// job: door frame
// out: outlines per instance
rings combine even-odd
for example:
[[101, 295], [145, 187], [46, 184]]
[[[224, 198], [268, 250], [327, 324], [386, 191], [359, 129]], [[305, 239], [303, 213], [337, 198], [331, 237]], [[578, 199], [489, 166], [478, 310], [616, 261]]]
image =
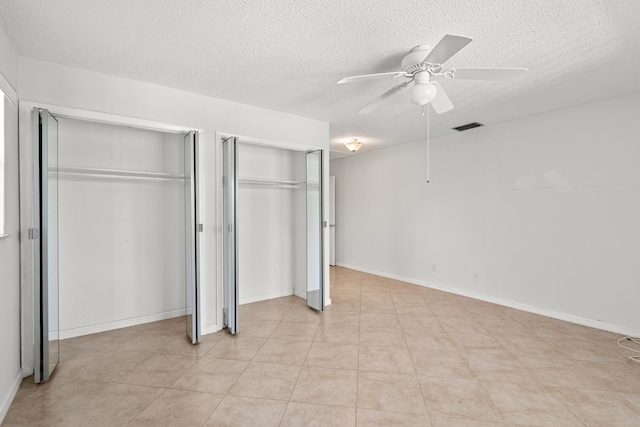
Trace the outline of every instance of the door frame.
[[[33, 179], [33, 157], [36, 144], [32, 116], [33, 108], [47, 109], [54, 117], [76, 119], [114, 125], [126, 126], [168, 133], [185, 134], [191, 131], [197, 131], [199, 135], [200, 156], [197, 171], [200, 186], [197, 197], [204, 201], [204, 154], [202, 149], [205, 145], [204, 129], [198, 127], [143, 119], [120, 115], [93, 111], [51, 104], [27, 101], [19, 101], [18, 115], [19, 131], [20, 195], [20, 236], [28, 236], [28, 228], [34, 228], [33, 221], [34, 206]], [[35, 318], [34, 305], [35, 299], [33, 269], [33, 241], [23, 238], [20, 242], [21, 265], [20, 269], [21, 281], [21, 364], [24, 377], [34, 374], [35, 353], [34, 348], [34, 324]], [[204, 332], [206, 323], [206, 303], [205, 292], [206, 262], [201, 262], [200, 330]], [[200, 218], [204, 218], [204, 202], [199, 205]], [[200, 252], [200, 258], [204, 260], [204, 242]]]
[[[216, 174], [215, 178], [216, 188], [220, 190], [216, 192], [216, 223], [219, 230], [223, 225], [223, 203], [222, 184], [223, 180], [222, 173], [223, 162], [222, 147], [222, 141], [230, 137], [236, 137], [238, 141], [244, 144], [251, 144], [266, 147], [271, 147], [303, 152], [322, 150], [323, 174], [322, 180], [323, 190], [323, 200], [328, 200], [329, 160], [329, 147], [323, 147], [292, 142], [282, 141], [243, 135], [233, 132], [217, 131], [215, 135], [215, 153], [216, 163], [215, 168]], [[222, 293], [223, 281], [222, 268], [224, 264], [223, 253], [224, 248], [222, 238], [216, 238], [216, 268], [215, 273], [218, 293], [217, 298], [218, 303], [216, 308], [218, 313], [217, 324], [223, 325], [223, 297]], [[323, 270], [324, 294], [325, 306], [329, 306], [331, 302], [330, 295], [329, 262], [328, 227], [324, 227], [322, 232], [324, 261]], [[328, 219], [328, 203], [323, 203], [323, 218]]]

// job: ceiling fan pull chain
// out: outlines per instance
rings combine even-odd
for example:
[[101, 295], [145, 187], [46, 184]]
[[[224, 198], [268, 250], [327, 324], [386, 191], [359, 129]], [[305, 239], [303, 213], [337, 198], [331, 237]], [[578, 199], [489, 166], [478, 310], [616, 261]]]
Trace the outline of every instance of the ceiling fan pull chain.
[[[430, 112], [428, 108], [427, 111], [427, 183], [430, 183]], [[425, 107], [423, 105], [423, 115], [424, 113], [424, 109]]]

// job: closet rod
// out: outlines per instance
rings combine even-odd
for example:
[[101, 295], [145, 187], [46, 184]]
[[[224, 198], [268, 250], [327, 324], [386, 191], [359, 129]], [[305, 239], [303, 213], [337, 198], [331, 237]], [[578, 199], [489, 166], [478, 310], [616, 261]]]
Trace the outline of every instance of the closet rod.
[[[93, 168], [63, 167], [57, 167], [57, 173], [58, 179], [84, 180], [82, 179], [95, 180], [141, 181], [162, 182], [170, 181], [183, 181], [186, 177], [181, 174], [175, 174], [160, 172], [151, 172], [115, 169]], [[55, 176], [56, 171], [50, 169], [50, 175]]]
[[268, 186], [277, 187], [293, 188], [298, 187], [304, 184], [304, 182], [297, 181], [281, 180], [277, 180], [257, 178], [239, 178], [238, 180], [239, 184], [244, 185]]

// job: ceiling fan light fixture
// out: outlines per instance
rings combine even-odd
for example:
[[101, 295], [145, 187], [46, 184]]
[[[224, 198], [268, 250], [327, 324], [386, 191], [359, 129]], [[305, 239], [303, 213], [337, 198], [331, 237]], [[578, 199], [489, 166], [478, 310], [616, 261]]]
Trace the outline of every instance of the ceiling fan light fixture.
[[357, 138], [352, 138], [349, 142], [345, 143], [346, 148], [350, 151], [354, 153], [358, 151], [362, 146], [362, 142], [358, 141]]
[[423, 106], [431, 102], [436, 96], [437, 92], [437, 88], [435, 84], [429, 83], [416, 83], [410, 91], [409, 96], [409, 101], [414, 104], [421, 106]]

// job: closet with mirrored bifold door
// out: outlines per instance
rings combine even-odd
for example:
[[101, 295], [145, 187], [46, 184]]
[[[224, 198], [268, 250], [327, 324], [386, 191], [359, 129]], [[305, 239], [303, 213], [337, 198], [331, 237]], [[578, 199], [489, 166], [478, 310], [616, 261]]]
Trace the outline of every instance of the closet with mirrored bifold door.
[[[35, 382], [46, 382], [59, 360], [59, 340], [177, 317], [186, 317], [177, 334], [195, 344], [200, 340], [199, 301], [199, 222], [197, 214], [197, 182], [198, 132], [168, 132], [93, 121], [53, 114], [43, 109], [34, 109], [34, 180], [35, 184], [34, 233], [35, 364]], [[132, 349], [139, 348], [136, 337], [132, 334]]]
[[322, 150], [293, 148], [259, 143], [236, 137], [222, 137], [223, 219], [223, 324], [231, 334], [242, 333], [239, 305], [294, 295], [305, 300], [307, 305], [318, 313], [324, 311], [323, 240], [323, 200], [322, 181], [323, 175]]

